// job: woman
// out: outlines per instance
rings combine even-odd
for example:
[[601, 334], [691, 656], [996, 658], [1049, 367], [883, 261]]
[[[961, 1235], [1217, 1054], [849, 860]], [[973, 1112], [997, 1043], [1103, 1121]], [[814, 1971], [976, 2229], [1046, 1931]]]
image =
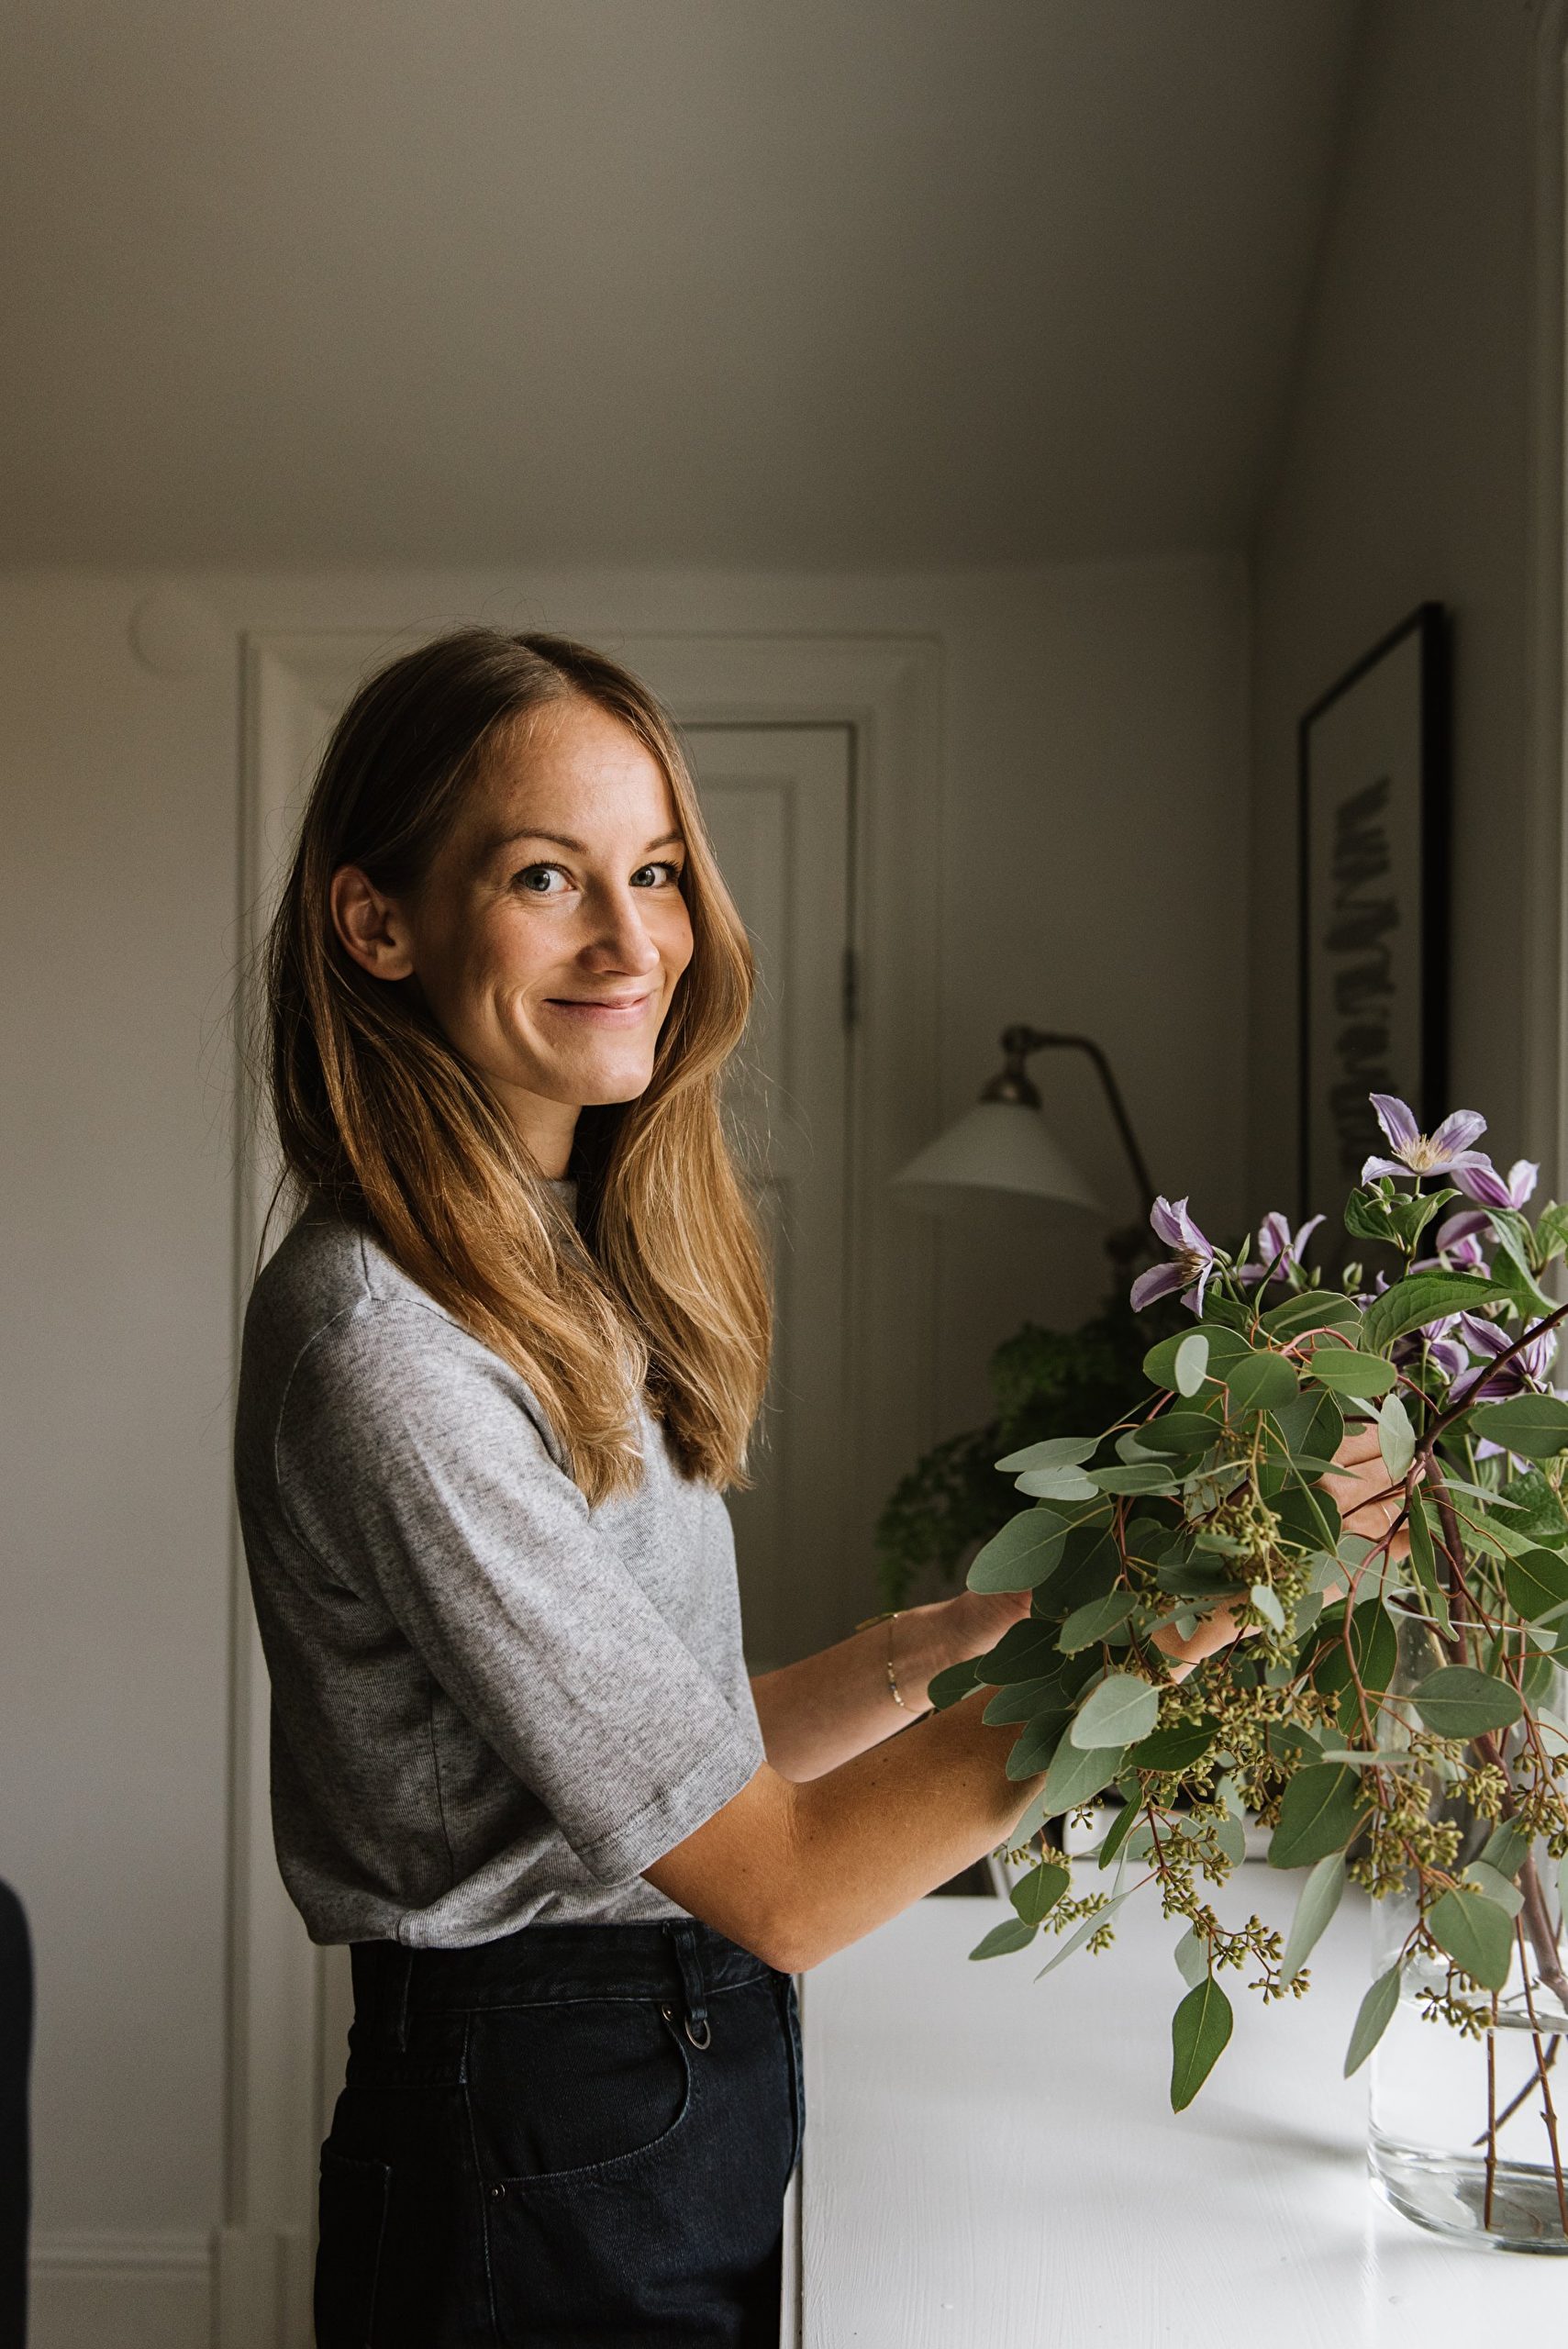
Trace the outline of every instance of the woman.
[[724, 1488], [740, 1482], [766, 1376], [770, 1318], [761, 1242], [723, 1139], [717, 1086], [747, 1019], [752, 963], [671, 729], [649, 693], [613, 662], [565, 640], [465, 630], [396, 660], [359, 692], [327, 748], [269, 947], [272, 1082], [279, 1136], [306, 1208], [256, 1285], [246, 1321], [235, 1453], [241, 1522], [273, 1688], [272, 1799], [281, 1869], [314, 1939], [352, 1943], [355, 2010], [347, 2081], [323, 2154], [316, 2318], [321, 2344], [750, 2343], [775, 2340], [782, 2199], [802, 2132], [799, 2048], [790, 1979], [1001, 1842], [1036, 1789], [1005, 1774], [1014, 1729], [986, 1727], [973, 1698], [903, 1736], [940, 1667], [989, 1648], [1028, 1599], [959, 1595], [747, 1684]]

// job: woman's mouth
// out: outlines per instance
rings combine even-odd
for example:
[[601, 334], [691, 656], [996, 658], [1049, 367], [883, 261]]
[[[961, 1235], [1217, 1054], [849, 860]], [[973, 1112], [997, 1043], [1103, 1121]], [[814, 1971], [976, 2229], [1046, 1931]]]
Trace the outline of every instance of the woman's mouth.
[[639, 1025], [644, 1017], [651, 1000], [651, 991], [644, 991], [635, 996], [607, 998], [548, 998], [550, 1008], [567, 1017], [592, 1024], [615, 1028]]

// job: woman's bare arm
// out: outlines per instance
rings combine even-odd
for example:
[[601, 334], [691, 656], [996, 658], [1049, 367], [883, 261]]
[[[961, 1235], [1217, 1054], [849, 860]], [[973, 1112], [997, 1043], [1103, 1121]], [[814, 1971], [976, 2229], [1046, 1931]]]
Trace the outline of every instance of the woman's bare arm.
[[1005, 1765], [1018, 1726], [987, 1727], [980, 1718], [991, 1691], [983, 1691], [805, 1784], [791, 1783], [767, 1763], [721, 1810], [646, 1871], [647, 1879], [682, 1908], [784, 1972], [804, 1971], [868, 1932], [1004, 1842], [1042, 1781], [1009, 1781]]

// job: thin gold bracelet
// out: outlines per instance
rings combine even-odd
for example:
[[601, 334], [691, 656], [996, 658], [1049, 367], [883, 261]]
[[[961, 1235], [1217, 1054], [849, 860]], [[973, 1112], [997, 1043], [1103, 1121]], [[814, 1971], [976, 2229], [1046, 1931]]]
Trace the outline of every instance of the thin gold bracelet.
[[894, 1664], [894, 1625], [905, 1610], [897, 1609], [866, 1619], [856, 1626], [856, 1630], [871, 1628], [884, 1620], [888, 1626], [887, 1652], [884, 1667], [889, 1693], [896, 1705], [914, 1718], [918, 1717], [918, 1709], [909, 1706], [899, 1689]]

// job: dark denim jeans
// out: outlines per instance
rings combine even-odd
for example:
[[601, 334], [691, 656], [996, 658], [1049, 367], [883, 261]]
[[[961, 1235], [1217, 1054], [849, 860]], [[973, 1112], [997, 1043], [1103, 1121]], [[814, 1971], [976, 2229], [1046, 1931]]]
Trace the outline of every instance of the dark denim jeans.
[[684, 1920], [658, 1924], [533, 1927], [473, 1949], [413, 1952], [386, 1942], [353, 1947], [355, 2008], [346, 2082], [322, 2155], [316, 2317], [317, 2349], [570, 2349], [682, 2343], [684, 2349], [773, 2349], [777, 2341], [783, 2194], [799, 2152], [803, 2115], [799, 2037], [792, 1982], [708, 1928]]

